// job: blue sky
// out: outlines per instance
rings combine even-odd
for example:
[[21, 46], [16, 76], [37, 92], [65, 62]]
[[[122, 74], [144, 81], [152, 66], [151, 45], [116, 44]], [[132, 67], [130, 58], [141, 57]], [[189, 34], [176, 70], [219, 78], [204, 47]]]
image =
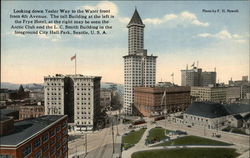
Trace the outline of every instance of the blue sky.
[[[19, 2], [15, 1], [10, 2], [2, 1], [2, 31], [1, 33], [2, 43], [1, 82], [28, 83], [37, 82], [42, 84], [44, 75], [52, 75], [57, 73], [68, 74], [74, 73], [74, 62], [70, 61], [70, 57], [77, 53], [77, 72], [82, 74], [103, 76], [102, 81], [106, 81], [119, 83], [123, 83], [123, 56], [127, 54], [127, 30], [126, 26], [133, 13], [136, 6], [141, 17], [145, 25], [145, 41], [144, 46], [150, 54], [158, 55], [157, 64], [157, 81], [164, 80], [171, 81], [170, 74], [175, 73], [175, 83], [180, 83], [180, 70], [185, 68], [187, 63], [189, 66], [195, 61], [199, 61], [199, 66], [208, 71], [212, 71], [216, 67], [218, 79], [222, 82], [227, 82], [231, 77], [236, 80], [249, 73], [249, 1], [231, 1], [227, 2], [223, 1], [188, 1], [184, 2], [162, 1], [148, 1], [144, 2], [136, 1], [124, 1], [120, 2], [116, 1], [96, 1], [92, 2], [84, 1], [66, 2], [68, 1], [56, 2], [40, 1], [36, 2], [24, 1]], [[111, 21], [113, 28], [108, 36], [75, 36], [71, 35], [49, 36], [38, 36], [32, 35], [18, 36], [13, 34], [10, 28], [12, 21], [9, 16], [13, 9], [56, 9], [63, 8], [68, 9], [87, 8], [85, 7], [111, 9], [111, 13], [115, 15], [115, 19]], [[210, 10], [213, 9], [229, 9], [233, 10], [238, 9], [239, 13], [203, 13], [202, 9]]]

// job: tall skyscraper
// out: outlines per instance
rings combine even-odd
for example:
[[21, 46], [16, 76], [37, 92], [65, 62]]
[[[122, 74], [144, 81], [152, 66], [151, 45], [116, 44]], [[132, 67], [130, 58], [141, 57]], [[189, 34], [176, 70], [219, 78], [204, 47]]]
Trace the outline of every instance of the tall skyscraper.
[[181, 85], [184, 86], [204, 86], [215, 85], [216, 83], [216, 71], [207, 72], [207, 71], [202, 72], [202, 69], [194, 66], [193, 67], [192, 69], [181, 70]]
[[201, 84], [201, 75], [202, 69], [196, 67], [192, 67], [194, 68], [189, 70], [188, 69], [184, 70], [181, 70], [181, 85], [184, 86], [200, 86]]
[[78, 75], [65, 75], [67, 76], [62, 75], [50, 76], [44, 77], [44, 79], [45, 115], [68, 115], [69, 122], [74, 130], [92, 130], [96, 123], [98, 115], [100, 111], [100, 83], [101, 77], [97, 76], [85, 76], [77, 74]]
[[144, 47], [144, 28], [145, 26], [142, 21], [139, 15], [137, 10], [135, 9], [134, 13], [128, 25], [127, 24], [128, 32], [128, 55], [124, 56], [124, 83], [125, 87], [124, 94], [124, 105], [123, 110], [127, 115], [131, 115], [133, 111], [134, 97], [134, 87], [140, 86], [141, 87], [151, 87], [155, 85], [156, 67], [156, 60], [157, 56], [149, 55], [147, 55], [147, 51]]

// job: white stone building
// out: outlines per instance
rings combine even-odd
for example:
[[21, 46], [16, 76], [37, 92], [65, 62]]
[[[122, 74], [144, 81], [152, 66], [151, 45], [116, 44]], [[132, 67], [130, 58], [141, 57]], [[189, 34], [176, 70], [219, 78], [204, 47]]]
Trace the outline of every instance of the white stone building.
[[[243, 125], [238, 122], [235, 122], [240, 120], [235, 116], [240, 116], [244, 117], [246, 115], [250, 113], [249, 105], [245, 104], [223, 104], [208, 102], [195, 102], [187, 109], [183, 116], [183, 118], [184, 124], [192, 126], [197, 126], [204, 127], [208, 129], [219, 129], [219, 130], [227, 126], [232, 126], [239, 127]], [[237, 120], [232, 120], [233, 116]]]
[[48, 76], [44, 77], [44, 99], [45, 111], [45, 115], [64, 115], [64, 76], [62, 75], [58, 75], [58, 74], [55, 76]]
[[192, 86], [191, 89], [191, 95], [194, 101], [206, 101], [220, 103], [224, 103], [226, 102], [226, 98], [227, 88], [225, 87], [204, 87], [196, 86]]
[[134, 87], [138, 86], [149, 87], [154, 86], [155, 84], [156, 68], [156, 60], [157, 56], [149, 55], [147, 55], [147, 50], [144, 49], [144, 28], [145, 26], [142, 21], [137, 11], [136, 9], [127, 27], [129, 31], [128, 32], [128, 55], [124, 56], [124, 87], [124, 106], [123, 110], [125, 114], [131, 115], [133, 111], [134, 97]]
[[85, 76], [76, 74], [78, 75], [58, 75], [50, 77], [50, 76], [44, 78], [45, 91], [44, 96], [45, 94], [45, 115], [64, 115], [62, 114], [68, 115], [69, 123], [71, 123], [74, 130], [93, 130], [96, 123], [97, 118], [100, 111], [100, 83], [101, 77], [97, 76]]

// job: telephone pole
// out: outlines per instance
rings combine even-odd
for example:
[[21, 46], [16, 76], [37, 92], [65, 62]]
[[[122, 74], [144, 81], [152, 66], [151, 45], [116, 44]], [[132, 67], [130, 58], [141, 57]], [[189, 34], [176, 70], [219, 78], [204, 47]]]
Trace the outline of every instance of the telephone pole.
[[119, 114], [118, 112], [117, 121], [117, 136], [119, 136], [119, 133], [118, 126], [120, 122], [119, 119]]
[[87, 133], [85, 133], [85, 153], [87, 156]]
[[112, 118], [111, 126], [112, 134], [112, 140], [113, 148], [112, 146], [113, 150], [112, 152], [114, 155], [114, 135], [113, 122], [113, 116]]

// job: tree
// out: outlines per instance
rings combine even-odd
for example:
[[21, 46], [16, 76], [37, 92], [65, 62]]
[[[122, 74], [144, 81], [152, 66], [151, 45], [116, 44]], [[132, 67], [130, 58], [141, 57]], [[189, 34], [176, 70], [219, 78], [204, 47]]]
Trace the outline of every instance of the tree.
[[24, 92], [24, 88], [23, 88], [22, 84], [19, 86], [18, 93], [23, 93]]

